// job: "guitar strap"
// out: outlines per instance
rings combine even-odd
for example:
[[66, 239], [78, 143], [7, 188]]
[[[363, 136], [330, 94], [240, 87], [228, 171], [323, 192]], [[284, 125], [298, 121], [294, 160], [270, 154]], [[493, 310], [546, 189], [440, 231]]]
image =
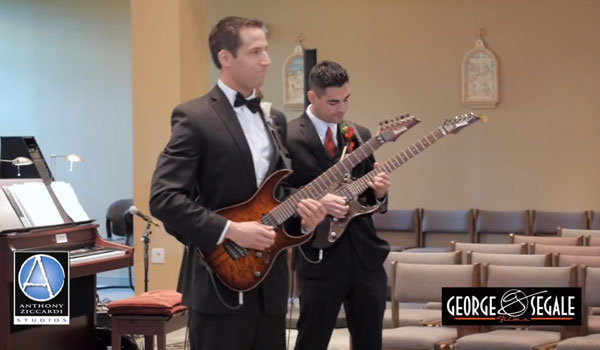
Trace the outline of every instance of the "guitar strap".
[[273, 120], [275, 116], [271, 114], [272, 102], [261, 102], [260, 104], [263, 116], [267, 116], [263, 119], [267, 127], [271, 133], [278, 153], [284, 164], [287, 169], [292, 169], [291, 165], [291, 161], [283, 145], [285, 144], [281, 138], [281, 135], [277, 131], [274, 124]]

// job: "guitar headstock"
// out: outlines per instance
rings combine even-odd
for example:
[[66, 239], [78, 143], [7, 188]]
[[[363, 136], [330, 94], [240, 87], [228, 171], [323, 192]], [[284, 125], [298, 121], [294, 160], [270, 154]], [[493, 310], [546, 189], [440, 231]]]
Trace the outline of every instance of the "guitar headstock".
[[380, 123], [379, 132], [377, 136], [378, 141], [382, 144], [386, 142], [395, 141], [398, 137], [411, 128], [420, 122], [420, 120], [414, 116], [406, 114]]
[[455, 134], [467, 126], [472, 124], [480, 120], [486, 121], [486, 116], [479, 116], [478, 114], [470, 112], [466, 114], [454, 116], [454, 117], [446, 119], [441, 127], [448, 133], [453, 133]]

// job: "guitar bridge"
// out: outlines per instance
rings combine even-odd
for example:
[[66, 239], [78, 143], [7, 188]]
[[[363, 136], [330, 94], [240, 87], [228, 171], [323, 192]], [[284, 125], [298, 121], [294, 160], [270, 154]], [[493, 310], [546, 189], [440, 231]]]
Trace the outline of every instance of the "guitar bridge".
[[228, 241], [223, 244], [225, 250], [226, 250], [233, 260], [237, 260], [248, 255], [248, 250], [244, 248], [239, 246], [233, 242], [232, 241]]

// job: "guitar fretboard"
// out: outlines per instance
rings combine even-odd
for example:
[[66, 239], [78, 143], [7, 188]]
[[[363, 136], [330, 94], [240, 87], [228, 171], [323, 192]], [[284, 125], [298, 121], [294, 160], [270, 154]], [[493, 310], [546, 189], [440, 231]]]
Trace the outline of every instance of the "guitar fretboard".
[[447, 135], [444, 129], [440, 127], [421, 139], [408, 148], [381, 164], [379, 168], [371, 171], [348, 185], [341, 188], [335, 193], [338, 195], [350, 199], [354, 198], [364, 192], [369, 187], [368, 183], [373, 180], [377, 173], [380, 173], [382, 170], [389, 174], [396, 169], [445, 136]]
[[284, 223], [288, 219], [295, 214], [297, 205], [301, 200], [310, 198], [320, 200], [334, 184], [336, 184], [357, 165], [376, 151], [385, 141], [377, 137], [373, 137], [339, 162], [320, 175], [310, 183], [289, 197], [263, 217], [261, 223], [272, 226], [278, 226]]

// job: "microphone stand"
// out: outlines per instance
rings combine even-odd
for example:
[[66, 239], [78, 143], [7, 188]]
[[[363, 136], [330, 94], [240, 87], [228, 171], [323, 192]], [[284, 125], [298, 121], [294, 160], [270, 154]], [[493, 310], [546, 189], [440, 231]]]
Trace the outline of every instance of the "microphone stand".
[[148, 221], [143, 234], [142, 239], [141, 239], [144, 245], [144, 292], [148, 292], [148, 281], [149, 283], [148, 276], [149, 263], [148, 260], [148, 252], [150, 240], [151, 228], [152, 222]]

